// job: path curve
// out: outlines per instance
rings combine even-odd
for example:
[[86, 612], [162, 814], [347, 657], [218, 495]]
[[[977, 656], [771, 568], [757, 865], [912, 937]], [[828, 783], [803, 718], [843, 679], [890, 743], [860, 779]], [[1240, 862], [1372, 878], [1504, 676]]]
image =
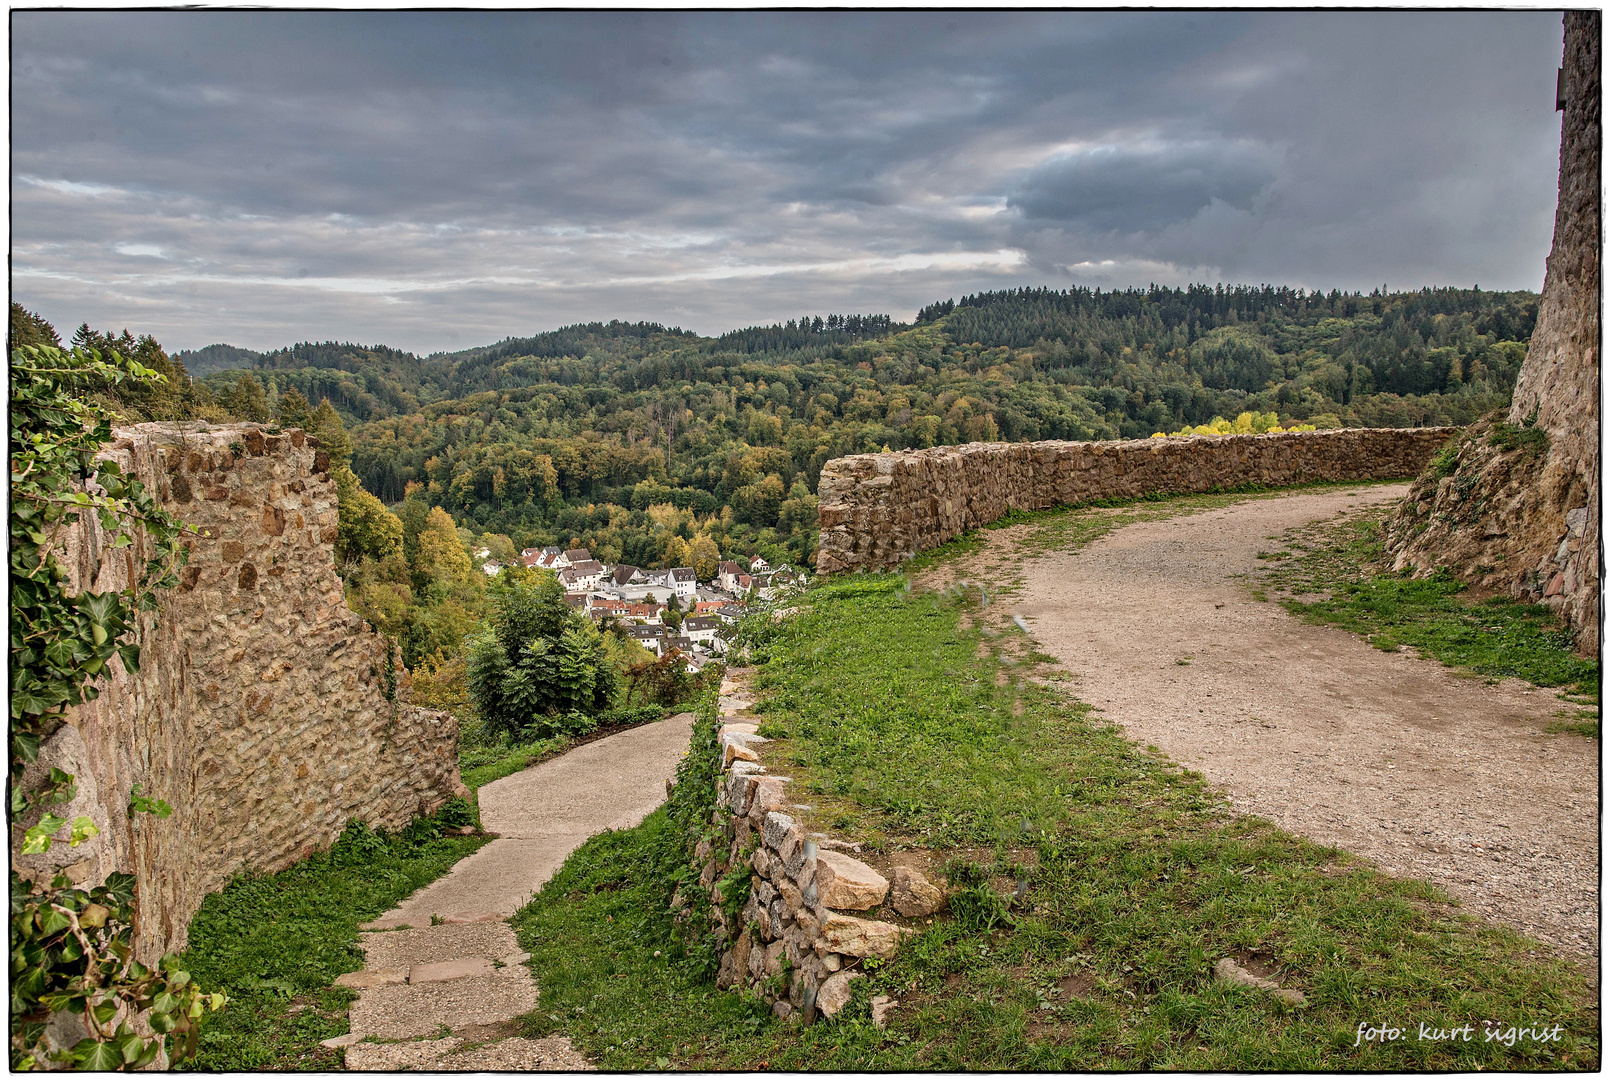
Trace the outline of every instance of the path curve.
[[337, 983], [361, 990], [350, 1011], [350, 1033], [325, 1044], [346, 1047], [346, 1067], [357, 1070], [520, 1071], [590, 1069], [591, 1065], [560, 1035], [537, 1040], [518, 1037], [516, 1019], [537, 1006], [537, 989], [507, 918], [519, 910], [583, 842], [602, 831], [635, 827], [665, 800], [667, 784], [690, 745], [693, 715], [686, 713], [606, 737], [478, 789], [482, 828], [498, 837], [364, 928], [365, 969], [338, 978]]
[[1474, 911], [1518, 929], [1570, 955], [1598, 955], [1598, 743], [1574, 734], [1543, 733], [1561, 703], [1554, 693], [1510, 679], [1491, 686], [1411, 653], [1382, 653], [1348, 630], [1303, 624], [1272, 602], [1257, 602], [1239, 576], [1255, 574], [1273, 535], [1373, 503], [1401, 499], [1405, 485], [1262, 498], [1189, 516], [1129, 524], [1082, 549], [1026, 560], [1019, 610], [1040, 646], [1075, 675], [1074, 692], [1141, 743], [1153, 745], [1227, 792], [1236, 808], [1266, 817], [1287, 830], [1366, 856], [1388, 872], [1435, 882]]

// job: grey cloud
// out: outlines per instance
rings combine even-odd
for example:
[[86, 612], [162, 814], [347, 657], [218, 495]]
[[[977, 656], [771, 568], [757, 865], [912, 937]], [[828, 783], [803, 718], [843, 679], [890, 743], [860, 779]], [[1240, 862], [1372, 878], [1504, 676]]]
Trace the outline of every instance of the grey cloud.
[[910, 314], [931, 299], [1017, 284], [1141, 283], [1207, 274], [1328, 287], [1478, 281], [1485, 287], [1539, 286], [1549, 236], [1558, 130], [1550, 95], [1561, 42], [1558, 13], [844, 12], [15, 12], [12, 79], [13, 290], [52, 320], [146, 328], [177, 348], [223, 339], [260, 348], [307, 336], [362, 337], [428, 350], [594, 317], [653, 318], [708, 332], [820, 308]]
[[1148, 140], [1135, 144], [1102, 144], [1054, 159], [1028, 173], [1007, 200], [1032, 220], [1043, 220], [1101, 231], [1133, 232], [1153, 229], [1193, 217], [1216, 200], [1242, 210], [1250, 209], [1253, 198], [1275, 181], [1275, 154], [1269, 147], [1224, 141], [1158, 142]]

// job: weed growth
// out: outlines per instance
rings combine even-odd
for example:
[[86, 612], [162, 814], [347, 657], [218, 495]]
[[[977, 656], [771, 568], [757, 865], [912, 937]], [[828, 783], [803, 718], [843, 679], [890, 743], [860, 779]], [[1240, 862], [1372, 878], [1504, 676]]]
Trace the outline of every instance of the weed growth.
[[[1389, 651], [1408, 644], [1447, 664], [1492, 677], [1516, 676], [1540, 687], [1557, 687], [1594, 699], [1599, 691], [1599, 664], [1573, 654], [1571, 635], [1548, 606], [1525, 603], [1504, 595], [1472, 600], [1469, 589], [1443, 570], [1423, 579], [1385, 572], [1379, 527], [1382, 510], [1305, 532], [1306, 541], [1292, 537], [1289, 562], [1265, 573], [1266, 582], [1287, 592], [1284, 607], [1308, 622], [1340, 626], [1366, 636], [1375, 647]], [[1305, 603], [1293, 597], [1316, 594], [1322, 598]]]

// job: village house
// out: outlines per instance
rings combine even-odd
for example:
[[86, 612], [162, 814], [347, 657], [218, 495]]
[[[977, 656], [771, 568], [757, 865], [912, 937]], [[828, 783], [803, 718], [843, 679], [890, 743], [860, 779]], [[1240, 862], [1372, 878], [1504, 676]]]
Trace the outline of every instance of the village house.
[[685, 604], [691, 603], [696, 599], [697, 587], [698, 583], [693, 569], [686, 567], [677, 567], [668, 571], [668, 582], [673, 588], [678, 598]]
[[662, 655], [663, 628], [658, 626], [641, 626], [633, 624], [625, 628], [628, 635], [641, 645], [653, 652], [656, 657]]
[[605, 577], [605, 569], [601, 563], [593, 560], [581, 560], [570, 563], [572, 564], [559, 572], [560, 579], [565, 585], [568, 591], [590, 591], [599, 587], [600, 581]]
[[625, 563], [615, 566], [608, 576], [606, 583], [616, 588], [620, 588], [628, 585], [645, 583], [647, 579], [643, 572], [638, 568]]
[[711, 615], [707, 616], [695, 616], [684, 619], [681, 628], [684, 635], [695, 645], [701, 645], [719, 653], [724, 647], [724, 643], [717, 637], [717, 633], [724, 624], [720, 616]]
[[569, 563], [560, 548], [554, 547], [547, 547], [542, 549], [530, 548], [524, 549], [521, 553], [521, 561], [526, 567], [556, 570], [564, 569]]

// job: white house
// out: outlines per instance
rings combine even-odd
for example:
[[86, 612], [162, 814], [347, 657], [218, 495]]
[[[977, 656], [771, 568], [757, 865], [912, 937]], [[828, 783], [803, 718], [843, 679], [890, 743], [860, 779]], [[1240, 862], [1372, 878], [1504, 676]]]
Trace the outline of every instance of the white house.
[[598, 587], [604, 576], [604, 567], [594, 559], [575, 563], [559, 571], [559, 576], [567, 591], [576, 592], [590, 592]]
[[685, 604], [692, 602], [696, 599], [697, 591], [697, 580], [693, 569], [686, 567], [678, 567], [668, 571], [667, 584], [671, 585], [678, 598]]
[[719, 651], [725, 646], [717, 636], [717, 632], [724, 624], [722, 619], [715, 615], [689, 617], [683, 620], [681, 628], [683, 634], [695, 645], [701, 645], [714, 651]]

